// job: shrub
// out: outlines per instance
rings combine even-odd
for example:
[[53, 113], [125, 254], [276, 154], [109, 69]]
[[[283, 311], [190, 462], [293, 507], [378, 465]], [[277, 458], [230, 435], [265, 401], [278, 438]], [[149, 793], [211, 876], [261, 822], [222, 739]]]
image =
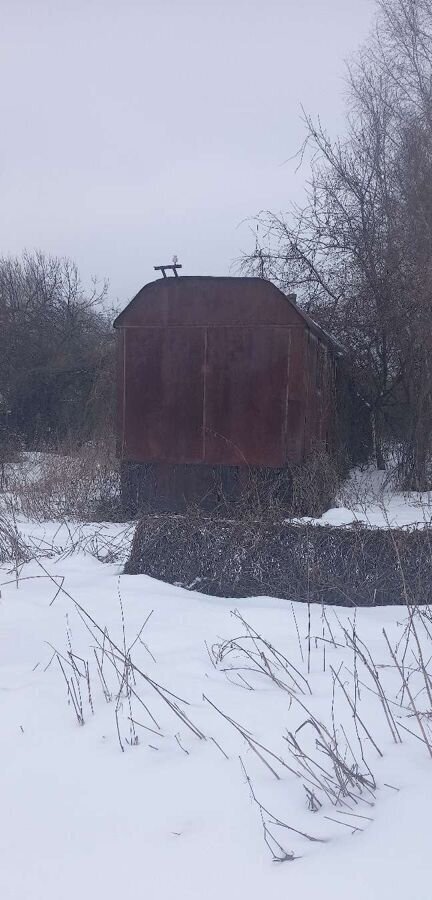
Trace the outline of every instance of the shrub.
[[287, 522], [250, 521], [190, 516], [144, 516], [137, 525], [128, 562], [125, 567], [126, 574], [145, 573], [153, 577], [218, 596], [239, 597], [266, 595], [307, 602], [360, 606], [412, 603], [428, 603], [432, 597], [432, 551], [431, 530], [427, 528], [405, 529], [372, 529], [357, 525], [349, 528], [343, 528]]
[[13, 476], [9, 479], [8, 496], [10, 505], [21, 512], [27, 518], [35, 521], [54, 520], [69, 518], [85, 521], [99, 521], [118, 518], [120, 513], [120, 497], [118, 464], [111, 444], [94, 444], [90, 443], [77, 448], [68, 448], [68, 452], [46, 453], [35, 454], [31, 459], [31, 464], [18, 466]]

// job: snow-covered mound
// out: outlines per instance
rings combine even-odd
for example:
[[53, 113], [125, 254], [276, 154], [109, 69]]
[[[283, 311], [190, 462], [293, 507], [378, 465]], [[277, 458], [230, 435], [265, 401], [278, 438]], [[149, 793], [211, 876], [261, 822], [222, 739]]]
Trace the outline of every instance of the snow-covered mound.
[[379, 472], [372, 468], [363, 470], [354, 469], [342, 487], [338, 499], [338, 505], [324, 513], [319, 519], [303, 519], [306, 521], [335, 526], [344, 526], [359, 523], [375, 528], [399, 528], [412, 526], [423, 527], [432, 524], [432, 492], [421, 493], [411, 492], [402, 493], [393, 489], [391, 474]]

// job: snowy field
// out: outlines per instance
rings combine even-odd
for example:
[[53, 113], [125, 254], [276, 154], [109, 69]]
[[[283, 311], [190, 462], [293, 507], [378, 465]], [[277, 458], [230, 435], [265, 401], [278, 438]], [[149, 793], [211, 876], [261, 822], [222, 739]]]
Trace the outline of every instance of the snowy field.
[[[339, 900], [431, 900], [430, 813], [432, 806], [432, 667], [432, 613], [426, 607], [412, 615], [404, 608], [351, 609], [310, 607], [264, 597], [232, 601], [189, 592], [142, 576], [122, 576], [122, 556], [131, 536], [131, 527], [18, 522], [18, 528], [35, 557], [24, 565], [0, 565], [0, 750], [1, 842], [0, 897], [6, 900], [114, 900], [127, 894], [158, 900], [221, 899], [275, 900], [290, 896]], [[430, 497], [386, 495], [376, 478], [369, 500], [357, 490], [356, 501], [325, 514], [322, 520], [343, 523], [363, 517], [380, 526], [430, 521]]]

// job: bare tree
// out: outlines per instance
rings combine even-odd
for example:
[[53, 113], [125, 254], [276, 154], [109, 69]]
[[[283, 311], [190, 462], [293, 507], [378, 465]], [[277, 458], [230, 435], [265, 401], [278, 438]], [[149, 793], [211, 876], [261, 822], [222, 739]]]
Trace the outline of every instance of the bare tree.
[[306, 138], [300, 154], [310, 159], [311, 175], [303, 207], [293, 206], [285, 217], [266, 212], [258, 217], [260, 238], [254, 251], [242, 264], [259, 275], [274, 279], [284, 288], [296, 289], [307, 309], [347, 346], [360, 383], [372, 407], [377, 465], [384, 468], [383, 438], [386, 434], [404, 441], [403, 474], [407, 486], [419, 488], [429, 484], [428, 468], [432, 450], [431, 410], [432, 376], [429, 363], [432, 285], [430, 267], [432, 212], [432, 10], [431, 0], [379, 0], [375, 31], [347, 71], [347, 130], [343, 139], [332, 140], [320, 122], [305, 114]]
[[106, 298], [107, 285], [94, 282], [89, 290], [84, 288], [75, 264], [68, 259], [52, 257], [37, 252], [23, 254], [22, 258], [0, 258], [0, 393], [7, 408], [10, 426], [19, 430], [27, 442], [56, 440], [70, 430], [76, 430], [84, 419], [87, 405], [101, 362], [105, 364], [111, 343], [109, 316], [103, 305]]

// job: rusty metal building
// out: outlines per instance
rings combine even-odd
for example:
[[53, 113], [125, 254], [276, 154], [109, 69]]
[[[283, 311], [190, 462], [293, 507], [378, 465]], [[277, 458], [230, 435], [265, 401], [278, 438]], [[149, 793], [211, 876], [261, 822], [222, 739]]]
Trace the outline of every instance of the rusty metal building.
[[147, 502], [159, 508], [178, 509], [190, 501], [201, 502], [213, 493], [217, 478], [229, 494], [240, 482], [244, 471], [280, 472], [290, 465], [303, 462], [313, 450], [333, 447], [336, 440], [335, 379], [341, 348], [296, 305], [294, 294], [287, 296], [269, 281], [251, 277], [163, 277], [143, 287], [115, 321], [118, 345], [118, 449], [122, 464], [123, 492], [127, 505], [134, 507]]

